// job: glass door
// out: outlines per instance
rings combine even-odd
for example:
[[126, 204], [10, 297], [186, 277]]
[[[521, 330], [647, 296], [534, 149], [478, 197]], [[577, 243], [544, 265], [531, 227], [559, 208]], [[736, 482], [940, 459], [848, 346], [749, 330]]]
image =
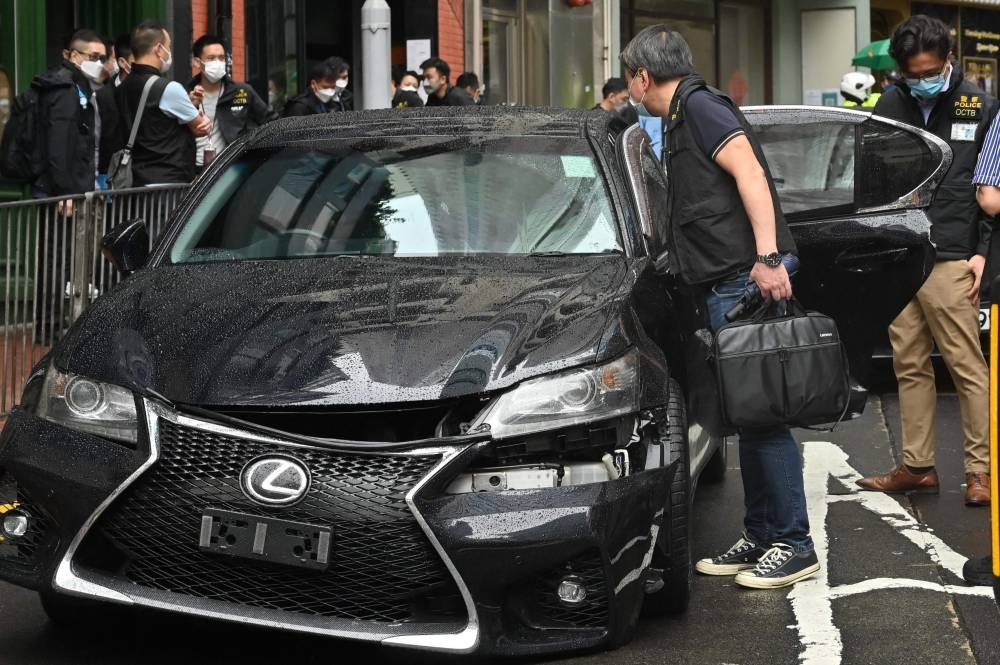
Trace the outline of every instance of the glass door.
[[521, 104], [520, 94], [521, 88], [521, 50], [519, 46], [518, 26], [519, 20], [517, 14], [491, 8], [484, 7], [482, 11], [482, 37], [483, 83], [485, 84], [484, 103], [492, 105], [499, 104]]

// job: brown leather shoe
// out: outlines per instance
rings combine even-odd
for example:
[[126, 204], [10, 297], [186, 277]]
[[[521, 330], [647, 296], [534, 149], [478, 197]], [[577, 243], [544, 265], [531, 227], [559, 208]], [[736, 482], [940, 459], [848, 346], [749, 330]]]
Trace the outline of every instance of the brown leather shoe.
[[935, 468], [922, 474], [915, 474], [909, 471], [905, 465], [901, 465], [891, 471], [883, 475], [864, 478], [855, 482], [863, 489], [888, 493], [902, 493], [909, 492], [935, 494], [939, 493], [939, 480]]
[[969, 506], [989, 506], [991, 501], [990, 478], [988, 473], [979, 472], [977, 473], [966, 473], [966, 483], [967, 487], [965, 497], [965, 503]]

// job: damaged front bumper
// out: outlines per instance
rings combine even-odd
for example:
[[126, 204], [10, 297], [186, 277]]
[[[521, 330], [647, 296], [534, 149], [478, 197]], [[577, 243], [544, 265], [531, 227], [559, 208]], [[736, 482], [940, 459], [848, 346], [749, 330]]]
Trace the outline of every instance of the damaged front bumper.
[[[144, 407], [145, 434], [135, 449], [45, 422], [22, 410], [12, 416], [0, 439], [0, 503], [29, 515], [26, 534], [0, 542], [0, 578], [25, 587], [250, 624], [441, 651], [512, 655], [538, 654], [616, 645], [628, 638], [639, 613], [658, 531], [669, 520], [668, 486], [677, 463], [659, 455], [664, 464], [614, 480], [551, 488], [448, 494], [446, 489], [490, 443], [446, 438], [404, 451], [366, 453], [303, 444], [190, 416], [146, 400]], [[203, 511], [217, 509], [332, 526], [331, 566], [323, 572], [228, 558], [198, 550], [198, 534]], [[276, 509], [256, 506], [240, 490], [240, 470], [259, 455], [284, 455], [305, 461], [314, 474], [309, 498], [297, 507]]]

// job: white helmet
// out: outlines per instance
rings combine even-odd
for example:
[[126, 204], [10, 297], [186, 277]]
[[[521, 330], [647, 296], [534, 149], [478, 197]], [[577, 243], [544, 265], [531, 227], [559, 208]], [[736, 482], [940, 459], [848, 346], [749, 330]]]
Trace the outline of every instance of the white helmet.
[[875, 85], [876, 81], [872, 75], [860, 72], [854, 71], [845, 74], [842, 78], [840, 88], [842, 93], [850, 98], [856, 99], [863, 102], [869, 95], [872, 87]]

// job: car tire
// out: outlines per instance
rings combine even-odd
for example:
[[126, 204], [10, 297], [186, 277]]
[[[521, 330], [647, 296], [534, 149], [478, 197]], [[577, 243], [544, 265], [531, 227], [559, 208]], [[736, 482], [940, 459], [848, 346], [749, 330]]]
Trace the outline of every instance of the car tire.
[[728, 461], [728, 450], [727, 439], [723, 437], [720, 445], [710, 459], [699, 476], [699, 482], [704, 482], [710, 484], [716, 484], [725, 481]]
[[51, 591], [40, 591], [39, 595], [42, 607], [50, 622], [60, 630], [87, 632], [101, 632], [120, 628], [122, 620], [127, 618], [129, 613], [127, 608], [106, 603], [72, 596]]
[[659, 532], [657, 543], [653, 553], [652, 567], [662, 571], [662, 586], [656, 591], [647, 593], [644, 603], [644, 613], [651, 615], [674, 614], [684, 612], [689, 605], [693, 573], [690, 545], [690, 510], [692, 497], [687, 434], [686, 408], [682, 390], [677, 382], [671, 378], [669, 386], [668, 422], [666, 426], [661, 426], [661, 437], [669, 448], [672, 458], [676, 456], [679, 460], [669, 491], [667, 518]]

